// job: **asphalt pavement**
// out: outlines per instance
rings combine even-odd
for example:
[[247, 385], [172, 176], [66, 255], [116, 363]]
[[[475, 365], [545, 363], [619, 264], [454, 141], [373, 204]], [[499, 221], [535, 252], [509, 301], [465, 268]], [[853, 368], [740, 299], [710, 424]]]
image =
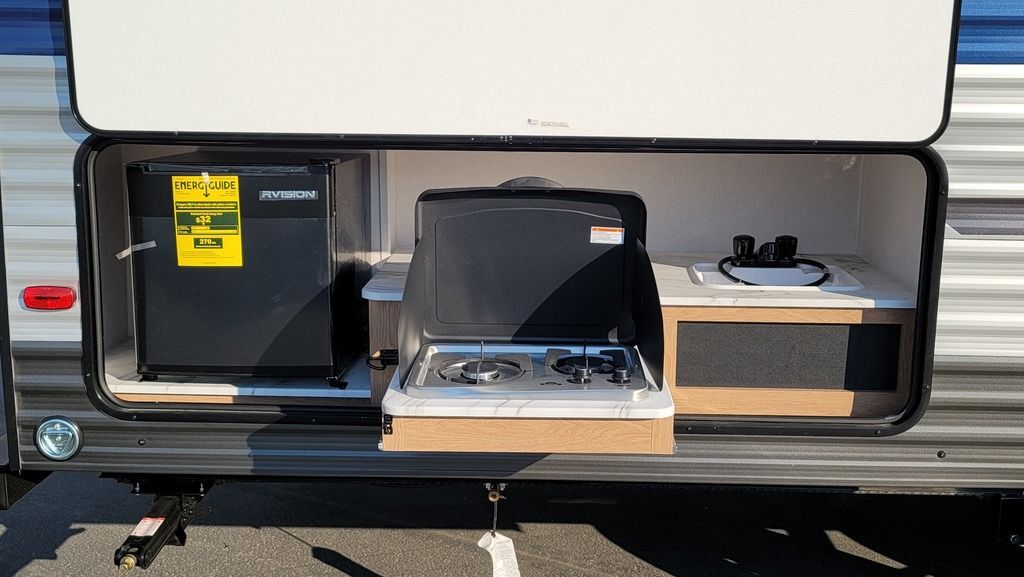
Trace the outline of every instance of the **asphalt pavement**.
[[[994, 502], [982, 498], [714, 490], [656, 486], [511, 485], [501, 506], [499, 530], [514, 540], [522, 576], [796, 576], [831, 577], [1018, 576], [1024, 574], [1024, 554], [994, 543]], [[402, 486], [339, 484], [238, 483], [217, 486], [202, 503], [203, 514], [189, 529], [187, 547], [167, 547], [151, 569], [133, 572], [141, 577], [386, 576], [491, 576], [490, 557], [475, 545], [490, 523], [491, 509], [480, 484]], [[148, 507], [149, 497], [130, 495], [127, 485], [85, 474], [54, 474], [9, 511], [0, 513], [0, 576], [114, 576], [113, 553]]]

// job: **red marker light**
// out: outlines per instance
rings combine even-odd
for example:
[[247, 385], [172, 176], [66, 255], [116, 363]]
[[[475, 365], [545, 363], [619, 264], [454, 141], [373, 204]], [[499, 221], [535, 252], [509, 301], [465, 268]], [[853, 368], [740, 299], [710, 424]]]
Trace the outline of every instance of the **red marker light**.
[[51, 286], [31, 286], [25, 288], [22, 294], [23, 302], [27, 308], [37, 310], [65, 310], [69, 309], [74, 305], [75, 299], [75, 290], [69, 287]]

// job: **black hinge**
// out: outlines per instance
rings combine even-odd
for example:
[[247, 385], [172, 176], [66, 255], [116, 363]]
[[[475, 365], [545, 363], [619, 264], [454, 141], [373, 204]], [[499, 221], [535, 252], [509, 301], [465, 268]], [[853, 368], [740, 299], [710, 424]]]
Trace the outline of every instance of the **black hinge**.
[[383, 414], [383, 420], [382, 431], [384, 435], [389, 435], [393, 434], [393, 419], [391, 415]]

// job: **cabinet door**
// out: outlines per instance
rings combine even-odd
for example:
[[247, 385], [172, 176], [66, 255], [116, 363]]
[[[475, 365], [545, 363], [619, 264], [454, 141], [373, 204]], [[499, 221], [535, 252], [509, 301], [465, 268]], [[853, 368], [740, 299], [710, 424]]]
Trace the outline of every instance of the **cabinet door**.
[[910, 399], [910, 373], [915, 313], [914, 309], [827, 309], [688, 307], [665, 307], [666, 381], [672, 389], [677, 414], [774, 417], [885, 417], [898, 414]]

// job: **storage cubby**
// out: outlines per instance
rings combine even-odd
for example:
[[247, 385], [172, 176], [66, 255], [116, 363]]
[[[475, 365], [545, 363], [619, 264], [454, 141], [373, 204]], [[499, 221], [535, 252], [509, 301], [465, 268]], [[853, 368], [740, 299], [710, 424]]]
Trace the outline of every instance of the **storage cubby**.
[[[362, 203], [337, 208], [364, 220], [367, 239], [359, 259], [373, 275], [354, 306], [368, 309], [366, 321], [346, 328], [346, 338], [358, 339], [364, 353], [398, 346], [398, 320], [408, 258], [413, 249], [415, 199], [426, 189], [489, 186], [524, 175], [542, 176], [571, 187], [637, 191], [648, 211], [647, 246], [651, 254], [665, 321], [665, 379], [679, 414], [697, 417], [800, 417], [885, 418], [899, 414], [912, 398], [912, 364], [928, 187], [925, 169], [915, 157], [902, 155], [808, 154], [488, 152], [398, 150], [359, 152], [316, 149], [269, 148], [262, 150], [211, 147], [226, 153], [360, 155]], [[126, 403], [379, 405], [393, 372], [368, 371], [361, 360], [350, 363], [344, 389], [320, 378], [164, 375], [151, 382], [138, 373], [131, 259], [117, 256], [131, 246], [125, 166], [138, 160], [194, 152], [202, 147], [132, 145], [112, 145], [95, 154], [90, 196], [99, 341], [107, 393]], [[761, 242], [786, 233], [799, 237], [799, 251], [832, 267], [844, 287], [726, 287], [706, 274], [710, 265], [731, 252], [733, 235], [752, 234]]]

